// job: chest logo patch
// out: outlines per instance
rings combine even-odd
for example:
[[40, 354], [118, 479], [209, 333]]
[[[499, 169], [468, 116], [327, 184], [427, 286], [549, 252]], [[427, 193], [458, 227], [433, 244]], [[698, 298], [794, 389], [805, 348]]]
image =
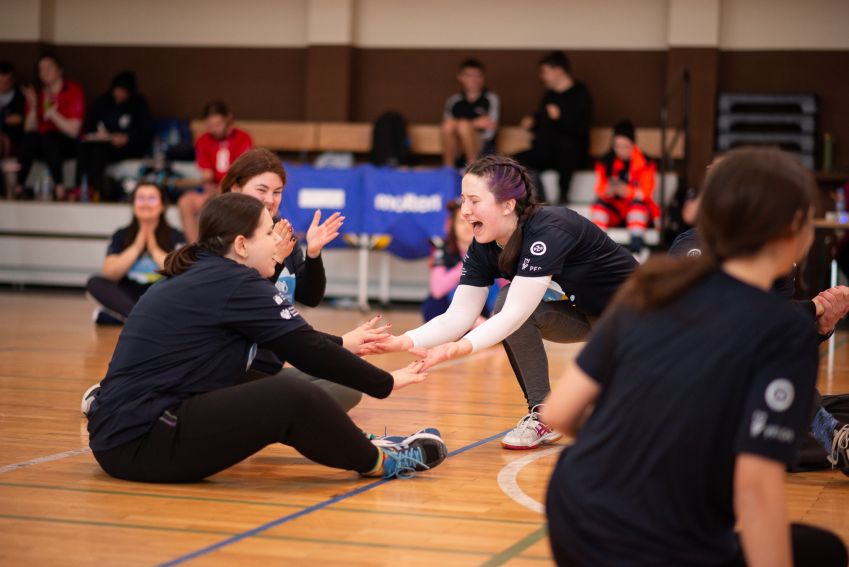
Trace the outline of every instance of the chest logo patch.
[[541, 241], [536, 241], [531, 245], [530, 250], [531, 254], [536, 256], [540, 256], [544, 254], [547, 250], [546, 244]]
[[790, 408], [794, 400], [795, 394], [793, 383], [785, 378], [779, 378], [772, 381], [767, 387], [765, 391], [765, 400], [769, 408], [776, 412], [783, 412]]

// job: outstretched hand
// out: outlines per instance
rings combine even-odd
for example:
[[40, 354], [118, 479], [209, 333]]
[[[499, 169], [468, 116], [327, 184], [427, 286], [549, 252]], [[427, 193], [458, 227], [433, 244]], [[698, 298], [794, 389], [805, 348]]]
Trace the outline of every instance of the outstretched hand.
[[835, 327], [837, 323], [849, 313], [849, 287], [845, 286], [837, 286], [820, 292], [812, 301], [816, 308], [817, 330], [820, 335], [826, 335]]
[[423, 359], [423, 372], [442, 362], [468, 354], [472, 351], [472, 346], [470, 342], [464, 338], [459, 341], [446, 343], [427, 349], [419, 349], [415, 348], [409, 349], [411, 353]]
[[306, 233], [307, 249], [307, 255], [312, 258], [317, 258], [324, 246], [328, 244], [338, 236], [342, 225], [345, 219], [339, 212], [334, 213], [323, 222], [319, 224], [321, 217], [321, 210], [316, 210], [312, 221]]
[[377, 315], [370, 320], [345, 334], [342, 335], [343, 347], [355, 354], [361, 356], [372, 354], [380, 354], [382, 351], [373, 345], [377, 342], [392, 336], [386, 331], [392, 326], [388, 324], [377, 327], [375, 327], [381, 319], [382, 315]]
[[374, 350], [371, 354], [380, 354], [405, 351], [410, 350], [413, 346], [412, 340], [407, 335], [403, 334], [397, 336], [389, 335], [385, 338], [375, 342], [371, 346]]
[[393, 377], [394, 381], [393, 391], [407, 386], [407, 385], [424, 381], [427, 377], [427, 373], [423, 371], [423, 361], [415, 361], [407, 366], [391, 373]]

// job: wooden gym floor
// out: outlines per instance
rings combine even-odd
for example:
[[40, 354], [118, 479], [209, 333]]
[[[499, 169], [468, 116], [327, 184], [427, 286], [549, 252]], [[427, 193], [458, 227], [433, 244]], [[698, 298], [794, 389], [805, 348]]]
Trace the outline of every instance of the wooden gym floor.
[[[112, 479], [102, 472], [87, 449], [86, 424], [79, 411], [81, 392], [103, 376], [120, 330], [95, 328], [90, 321], [92, 307], [79, 292], [47, 293], [0, 291], [0, 565], [84, 564], [111, 565], [195, 564], [224, 565], [254, 561], [279, 564], [545, 565], [551, 563], [540, 504], [558, 448], [521, 452], [502, 451], [498, 440], [525, 412], [524, 401], [500, 346], [434, 370], [426, 383], [404, 389], [383, 401], [367, 398], [350, 414], [365, 431], [404, 434], [428, 425], [440, 428], [452, 454], [438, 469], [409, 480], [379, 481], [314, 465], [287, 447], [275, 446], [204, 482], [187, 485], [139, 484]], [[791, 519], [828, 527], [849, 542], [849, 480], [836, 471], [787, 475], [787, 493]], [[824, 346], [820, 383], [823, 393], [849, 391], [849, 336], [842, 332], [837, 335], [833, 371], [830, 375]], [[303, 310], [307, 320], [320, 329], [341, 334], [367, 318], [360, 312], [321, 309]], [[579, 346], [549, 345], [554, 378]], [[397, 332], [419, 324], [417, 311], [386, 312]], [[407, 363], [408, 355], [389, 355], [370, 359], [390, 371]]]

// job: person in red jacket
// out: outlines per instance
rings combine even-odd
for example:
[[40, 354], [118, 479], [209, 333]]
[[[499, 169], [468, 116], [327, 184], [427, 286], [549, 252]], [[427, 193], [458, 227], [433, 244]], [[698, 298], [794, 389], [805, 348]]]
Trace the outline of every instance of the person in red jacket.
[[20, 167], [18, 174], [18, 187], [15, 192], [20, 194], [34, 159], [43, 159], [47, 164], [52, 180], [55, 185], [55, 197], [60, 200], [66, 198], [62, 166], [65, 159], [75, 158], [77, 154], [77, 144], [83, 121], [85, 109], [84, 92], [78, 84], [64, 78], [63, 64], [55, 55], [44, 55], [38, 61], [38, 75], [43, 87], [37, 92], [33, 86], [26, 86], [22, 89], [26, 100], [26, 109], [24, 121], [24, 134], [19, 155]]
[[200, 209], [207, 200], [220, 192], [219, 186], [231, 164], [254, 145], [249, 134], [233, 125], [233, 115], [226, 103], [219, 101], [213, 101], [204, 106], [203, 117], [206, 123], [207, 132], [197, 138], [195, 145], [196, 161], [203, 183], [200, 191], [188, 191], [181, 196], [178, 201], [184, 233], [189, 244], [197, 239]]
[[644, 246], [644, 235], [646, 230], [659, 216], [659, 210], [653, 199], [656, 167], [652, 161], [645, 157], [635, 142], [635, 130], [631, 121], [623, 120], [615, 125], [611, 150], [596, 164], [597, 182], [596, 190], [597, 198], [591, 209], [591, 219], [596, 225], [605, 230], [612, 227], [626, 226], [631, 234], [631, 251], [637, 253], [641, 252]]

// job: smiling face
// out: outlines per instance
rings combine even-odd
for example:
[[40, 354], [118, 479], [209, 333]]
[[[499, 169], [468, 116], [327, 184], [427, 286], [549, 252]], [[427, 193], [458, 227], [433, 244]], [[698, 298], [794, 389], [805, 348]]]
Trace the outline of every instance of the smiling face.
[[53, 58], [45, 57], [38, 62], [38, 69], [39, 77], [43, 84], [47, 86], [51, 86], [62, 80], [62, 70]]
[[235, 256], [240, 263], [254, 269], [264, 278], [270, 278], [274, 273], [276, 266], [276, 262], [273, 258], [281, 237], [273, 231], [273, 223], [271, 215], [266, 210], [262, 212], [260, 222], [250, 237], [238, 236], [233, 244]]
[[273, 172], [265, 172], [249, 179], [242, 187], [233, 184], [232, 192], [240, 192], [246, 195], [259, 199], [264, 205], [267, 211], [273, 216], [277, 214], [282, 197], [283, 187], [283, 183], [279, 175]]
[[473, 234], [476, 241], [482, 244], [494, 241], [503, 246], [516, 228], [517, 216], [515, 212], [515, 199], [510, 199], [501, 203], [497, 203], [494, 195], [490, 190], [486, 179], [473, 174], [466, 174], [462, 181], [462, 188], [460, 216], [471, 225]]
[[133, 200], [133, 213], [140, 223], [157, 221], [164, 210], [164, 206], [159, 189], [151, 185], [140, 185], [135, 192]]

